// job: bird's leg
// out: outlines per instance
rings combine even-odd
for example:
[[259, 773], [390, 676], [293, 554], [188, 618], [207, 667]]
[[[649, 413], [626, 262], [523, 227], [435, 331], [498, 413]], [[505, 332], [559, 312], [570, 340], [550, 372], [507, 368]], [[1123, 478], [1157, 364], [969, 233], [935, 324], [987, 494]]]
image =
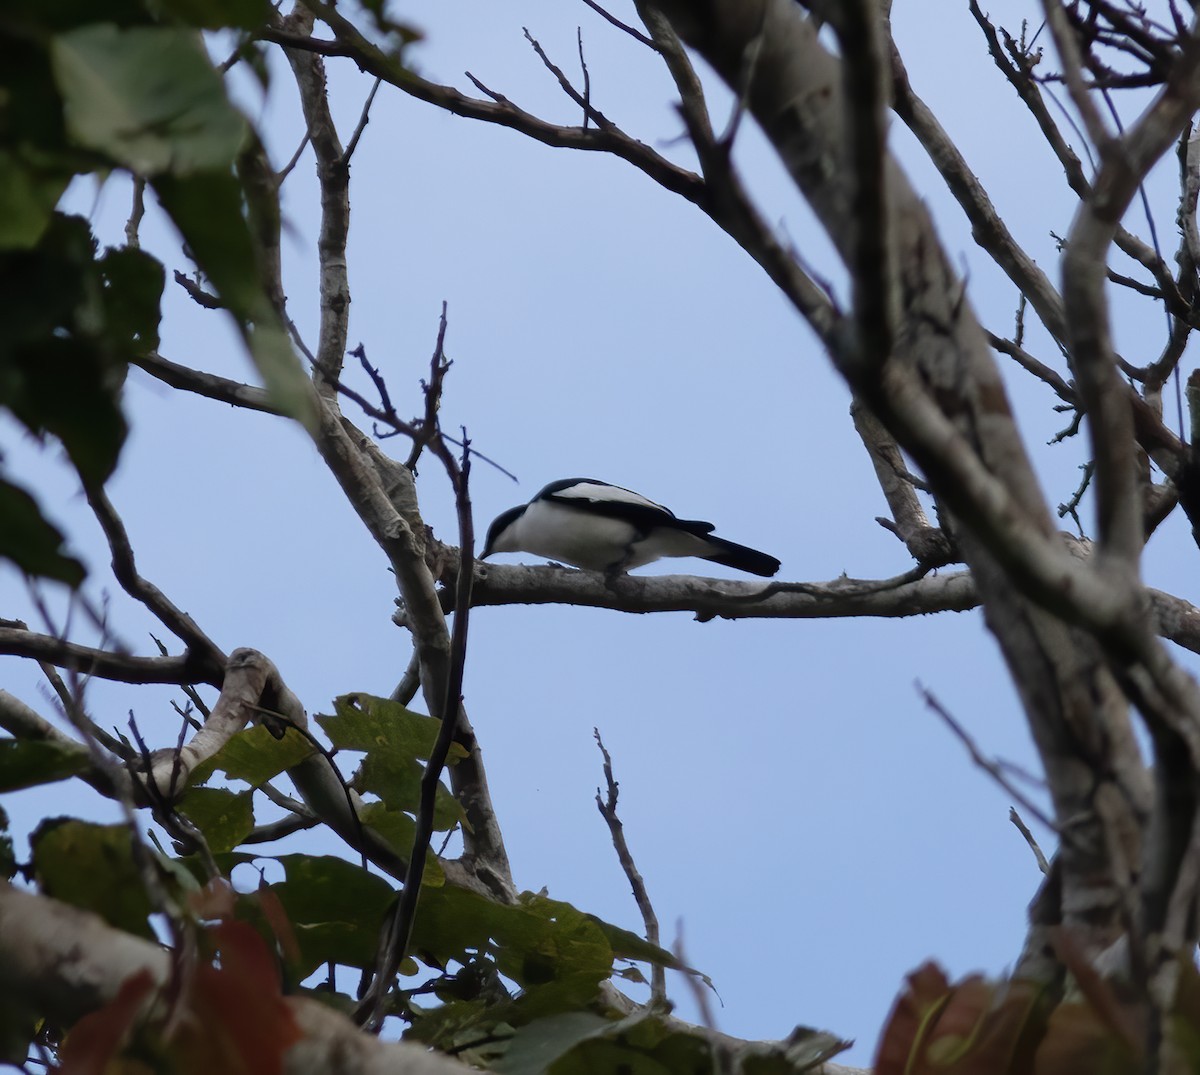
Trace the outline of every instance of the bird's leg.
[[607, 589], [614, 589], [616, 579], [627, 573], [627, 568], [634, 555], [634, 546], [641, 536], [626, 547], [622, 557], [607, 567], [604, 572]]

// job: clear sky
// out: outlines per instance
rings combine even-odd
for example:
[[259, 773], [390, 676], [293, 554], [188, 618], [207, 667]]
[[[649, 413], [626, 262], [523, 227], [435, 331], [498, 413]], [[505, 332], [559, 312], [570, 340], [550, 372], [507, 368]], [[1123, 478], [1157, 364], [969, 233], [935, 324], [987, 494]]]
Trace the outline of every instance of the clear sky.
[[[621, 818], [670, 942], [680, 922], [688, 958], [716, 982], [719, 1029], [745, 1038], [782, 1037], [802, 1023], [859, 1040], [848, 1062], [869, 1063], [876, 1034], [905, 973], [932, 957], [954, 974], [1003, 971], [1017, 956], [1039, 870], [1008, 816], [1011, 798], [980, 771], [918, 696], [920, 681], [969, 729], [985, 753], [1037, 769], [1020, 709], [978, 612], [903, 620], [696, 622], [686, 614], [642, 616], [541, 605], [474, 612], [465, 702], [480, 738], [517, 881], [636, 930], [641, 923], [593, 800], [602, 767], [591, 729], [601, 730], [621, 784]], [[554, 150], [383, 89], [352, 165], [351, 336], [383, 370], [399, 411], [416, 413], [442, 301], [448, 301], [450, 371], [441, 419], [520, 477], [520, 486], [478, 462], [472, 478], [477, 528], [553, 479], [581, 475], [625, 485], [781, 559], [786, 581], [889, 576], [911, 567], [903, 546], [873, 521], [887, 509], [847, 414], [849, 396], [801, 320], [742, 251], [695, 209], [616, 159]], [[395, 589], [384, 559], [354, 518], [304, 435], [284, 422], [176, 393], [134, 370], [125, 397], [133, 431], [109, 492], [133, 539], [140, 568], [226, 649], [251, 645], [270, 656], [313, 714], [347, 691], [389, 693], [409, 660], [407, 636], [390, 622]], [[470, 89], [463, 70], [543, 117], [574, 123], [577, 114], [521, 37], [525, 25], [567, 72], [577, 72], [576, 26], [582, 26], [594, 104], [629, 132], [686, 163], [668, 82], [649, 54], [578, 3], [450, 1], [397, 8], [429, 35], [412, 53], [423, 74]], [[1017, 236], [1056, 280], [1054, 233], [1065, 234], [1074, 208], [1062, 176], [988, 56], [964, 1], [928, 6], [896, 0], [894, 30], [914, 84], [955, 138]], [[0, 446], [94, 570], [87, 594], [111, 593], [111, 624], [131, 649], [151, 653], [154, 624], [107, 579], [102, 541], [70, 476], [52, 451], [40, 453], [0, 421]], [[1007, 335], [1017, 300], [1012, 287], [975, 252], [966, 224], [898, 121], [893, 145], [931, 206], [985, 326]], [[751, 189], [820, 275], [844, 292], [828, 247], [755, 129], [743, 126], [736, 154]], [[317, 201], [310, 153], [285, 184], [288, 307], [304, 335], [315, 338]], [[251, 370], [228, 328], [169, 284], [161, 353], [188, 365], [246, 379]], [[1084, 444], [1044, 445], [1063, 424], [1049, 390], [1013, 375], [1009, 381], [1052, 506], [1075, 490]], [[175, 741], [169, 691], [94, 684], [88, 697], [102, 725], [124, 724], [130, 707], [155, 746]], [[242, 86], [243, 98], [281, 164], [301, 141], [294, 86], [278, 66], [268, 100]], [[1174, 518], [1150, 544], [1147, 578], [1191, 599], [1186, 530]], [[119, 241], [128, 188], [117, 180], [100, 190], [76, 188], [72, 200], [109, 242]], [[1137, 365], [1159, 351], [1163, 318], [1120, 306], [1117, 342]], [[48, 812], [95, 813], [96, 802], [65, 796], [61, 787], [8, 797], [17, 829]], [[432, 459], [419, 475], [423, 511], [441, 539], [454, 541], [452, 494]], [[330, 80], [344, 138], [353, 129], [370, 81], [333, 60]], [[0, 658], [0, 682], [49, 714], [31, 667]], [[0, 569], [0, 614], [35, 618], [19, 579]], [[1160, 234], [1174, 241], [1170, 171], [1151, 191]], [[144, 238], [172, 270], [186, 265], [153, 212]], [[641, 571], [721, 574], [723, 568], [684, 560]], [[1034, 4], [1001, 4], [1012, 31]], [[686, 987], [668, 983], [684, 1017], [695, 1017]], [[1036, 331], [1030, 345], [1047, 362], [1058, 356]], [[713, 86], [719, 124], [729, 103]]]

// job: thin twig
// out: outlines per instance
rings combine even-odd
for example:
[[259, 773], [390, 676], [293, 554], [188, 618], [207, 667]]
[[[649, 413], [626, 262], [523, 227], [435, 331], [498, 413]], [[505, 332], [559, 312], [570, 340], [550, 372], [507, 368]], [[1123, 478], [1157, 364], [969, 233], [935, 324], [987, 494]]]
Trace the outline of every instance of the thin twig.
[[[602, 799], [599, 787], [596, 793], [597, 808], [608, 826], [613, 845], [643, 919], [647, 941], [657, 947], [660, 943], [659, 923], [643, 879], [635, 864], [624, 834], [623, 825], [617, 813], [619, 786], [614, 778], [611, 757], [603, 742], [598, 728], [593, 728], [593, 734], [603, 757], [603, 768], [608, 796]], [[657, 962], [651, 965], [651, 998], [653, 1002], [666, 1003], [665, 968]]]
[[282, 169], [275, 174], [275, 183], [277, 187], [281, 186], [288, 176], [295, 168], [302, 156], [310, 141], [310, 135], [307, 129], [300, 143], [292, 156]]
[[[538, 40], [533, 37], [527, 28], [523, 28], [525, 37], [543, 64], [554, 76], [562, 89], [583, 111], [585, 119], [591, 118], [601, 131], [616, 131], [615, 127], [604, 114], [592, 107], [589, 100], [577, 90], [559, 67], [551, 61]], [[586, 126], [580, 129], [586, 138], [587, 133]]]
[[197, 282], [193, 280], [179, 270], [175, 270], [173, 274], [176, 283], [180, 285], [197, 304], [206, 309], [223, 309], [225, 304], [219, 297], [207, 291]]
[[145, 212], [144, 194], [145, 190], [145, 178], [135, 175], [133, 179], [132, 196], [132, 206], [130, 215], [125, 226], [125, 232], [126, 242], [129, 247], [136, 249], [140, 247], [139, 228]]
[[[431, 446], [445, 465], [455, 492], [462, 562], [457, 581], [455, 609], [450, 644], [450, 658], [439, 732], [422, 776], [419, 805], [415, 821], [413, 842], [404, 887], [383, 929], [374, 982], [356, 1013], [365, 1029], [379, 1033], [385, 1016], [385, 1004], [397, 971], [409, 948], [425, 866], [434, 829], [434, 814], [443, 771], [455, 736], [461, 704], [474, 564], [474, 531], [469, 493], [470, 453], [469, 441], [464, 432], [461, 460], [458, 464], [440, 439]], [[444, 312], [439, 334], [439, 351], [446, 325]]]
[[1037, 841], [1014, 807], [1010, 807], [1010, 821], [1014, 824], [1025, 839], [1033, 852], [1039, 868], [1043, 874], [1049, 874], [1050, 864], [1041, 849]]
[[1039, 822], [1053, 832], [1062, 833], [1060, 827], [1054, 823], [1038, 805], [1034, 803], [1007, 778], [1000, 764], [984, 755], [972, 738], [960, 724], [927, 688], [918, 681], [915, 686], [928, 708], [941, 718], [965, 747], [974, 763], [990, 775], [994, 781]]
[[[714, 1075], [731, 1075], [733, 1065], [731, 1056], [719, 1032], [709, 998], [700, 979], [694, 974], [685, 973], [684, 977], [699, 1012], [701, 1025], [707, 1031], [711, 1056], [711, 1069]], [[672, 950], [680, 964], [685, 967], [689, 966], [684, 946], [683, 935], [683, 923], [681, 918], [676, 924], [676, 940]]]
[[629, 35], [644, 45], [657, 51], [656, 43], [634, 27], [619, 20], [594, 0], [582, 0], [586, 5], [611, 24]]
[[343, 154], [342, 163], [348, 166], [360, 139], [369, 121], [369, 115], [372, 104], [382, 81], [381, 77], [376, 77], [364, 104], [359, 121]]
[[590, 101], [590, 75], [584, 55], [581, 27], [577, 27], [577, 45], [583, 80], [583, 97], [584, 101], [583, 112], [583, 129], [587, 131], [589, 123]]
[[184, 643], [190, 654], [214, 668], [224, 668], [228, 658], [187, 613], [180, 609], [156, 586], [138, 573], [131, 544], [123, 523], [102, 488], [90, 482], [84, 482], [85, 495], [104, 533], [110, 548], [114, 576], [126, 592], [141, 603]]

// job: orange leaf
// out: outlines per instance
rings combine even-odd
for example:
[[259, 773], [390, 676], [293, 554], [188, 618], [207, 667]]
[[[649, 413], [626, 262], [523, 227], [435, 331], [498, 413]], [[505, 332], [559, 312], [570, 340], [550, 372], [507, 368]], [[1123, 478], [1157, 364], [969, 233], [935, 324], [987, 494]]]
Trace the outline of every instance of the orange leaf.
[[888, 1018], [879, 1042], [874, 1068], [876, 1075], [911, 1075], [921, 1069], [913, 1062], [923, 1052], [926, 1036], [938, 1014], [949, 998], [949, 983], [942, 971], [933, 962], [927, 962], [908, 976], [906, 989], [899, 995]]
[[217, 1070], [226, 1075], [281, 1075], [287, 1050], [303, 1036], [282, 994], [276, 961], [258, 934], [246, 923], [226, 920], [212, 930], [220, 951], [220, 967], [205, 964], [197, 967], [192, 987], [189, 1018], [182, 1022], [172, 1049], [182, 1072], [205, 1075]]
[[139, 1014], [143, 1010], [146, 999], [155, 987], [154, 975], [144, 967], [124, 980], [114, 998], [104, 1006], [82, 1017], [68, 1033], [61, 1054], [61, 1071], [66, 1075], [101, 1075], [119, 1051]]

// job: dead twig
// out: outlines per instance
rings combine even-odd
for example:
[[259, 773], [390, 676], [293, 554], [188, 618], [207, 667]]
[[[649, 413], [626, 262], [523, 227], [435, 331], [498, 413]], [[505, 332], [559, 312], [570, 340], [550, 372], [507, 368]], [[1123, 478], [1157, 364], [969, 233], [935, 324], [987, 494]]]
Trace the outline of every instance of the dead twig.
[[[600, 788], [596, 793], [596, 804], [609, 829], [613, 845], [643, 919], [647, 941], [656, 946], [660, 944], [659, 923], [643, 879], [636, 866], [624, 835], [623, 825], [617, 813], [619, 786], [614, 778], [611, 757], [603, 742], [598, 728], [593, 728], [593, 735], [602, 754], [607, 793], [602, 799]], [[653, 1002], [666, 1003], [665, 970], [659, 963], [653, 963], [651, 969], [651, 998]]]

